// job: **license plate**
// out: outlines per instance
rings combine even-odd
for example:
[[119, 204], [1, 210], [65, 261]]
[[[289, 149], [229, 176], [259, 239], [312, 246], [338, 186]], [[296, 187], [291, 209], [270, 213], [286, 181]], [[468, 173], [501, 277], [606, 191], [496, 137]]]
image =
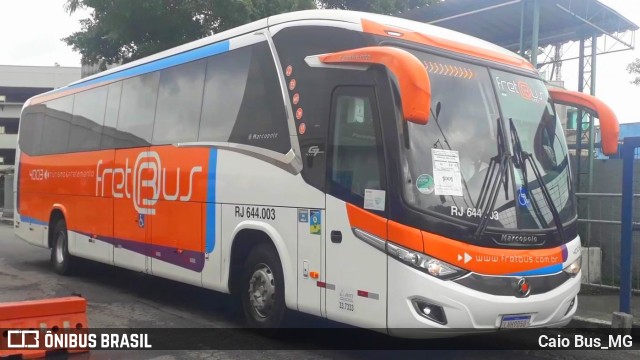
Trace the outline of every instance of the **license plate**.
[[531, 317], [530, 315], [507, 315], [503, 317], [501, 323], [501, 328], [525, 328], [530, 325]]

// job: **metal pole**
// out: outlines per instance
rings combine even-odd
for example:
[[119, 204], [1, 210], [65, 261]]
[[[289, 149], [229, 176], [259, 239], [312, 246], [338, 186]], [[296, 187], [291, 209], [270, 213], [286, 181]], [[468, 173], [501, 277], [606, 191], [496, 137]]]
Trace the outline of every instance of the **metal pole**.
[[633, 220], [633, 167], [635, 147], [640, 144], [640, 138], [633, 138], [633, 142], [631, 138], [625, 138], [622, 146], [623, 168], [622, 198], [621, 231], [620, 288], [620, 311], [631, 315], [632, 277], [632, 242]]
[[[576, 153], [577, 157], [576, 170], [577, 175], [576, 178], [576, 187], [578, 192], [582, 192], [581, 186], [581, 175], [582, 161], [581, 157], [582, 145], [582, 135], [583, 113], [582, 109], [578, 107], [577, 116], [576, 141]], [[580, 39], [579, 58], [578, 90], [579, 92], [583, 92], [584, 88], [584, 44], [584, 39]]]
[[540, 9], [540, 5], [539, 0], [533, 0], [533, 7], [534, 5], [533, 14], [532, 41], [531, 44], [531, 62], [536, 69], [537, 65], [539, 38], [539, 31]]
[[[594, 116], [590, 114], [589, 119], [589, 144], [588, 165], [587, 192], [592, 192], [593, 176], [594, 152], [595, 135]], [[592, 37], [591, 50], [591, 79], [590, 94], [595, 97], [596, 89], [596, 75], [597, 39], [595, 33]], [[586, 218], [591, 220], [591, 208], [590, 199], [587, 199], [586, 206]], [[586, 237], [589, 242], [591, 239], [591, 225], [590, 223], [586, 225]]]
[[524, 39], [525, 19], [526, 5], [527, 1], [522, 1], [521, 8], [521, 12], [520, 33], [520, 37], [519, 54], [524, 57], [524, 46], [525, 48]]

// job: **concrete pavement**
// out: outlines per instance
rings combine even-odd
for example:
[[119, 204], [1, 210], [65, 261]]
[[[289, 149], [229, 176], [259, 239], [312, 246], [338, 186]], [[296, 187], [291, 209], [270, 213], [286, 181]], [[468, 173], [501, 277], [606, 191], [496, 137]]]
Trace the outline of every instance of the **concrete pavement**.
[[[63, 296], [80, 292], [88, 301], [89, 326], [93, 328], [221, 328], [228, 342], [252, 344], [264, 344], [266, 348], [281, 348], [290, 346], [286, 340], [269, 339], [242, 329], [244, 324], [241, 315], [233, 311], [234, 307], [229, 305], [231, 297], [202, 289], [95, 263], [86, 264], [81, 273], [73, 277], [63, 277], [53, 273], [49, 265], [49, 251], [26, 244], [14, 236], [11, 227], [0, 225], [0, 302]], [[370, 351], [336, 350], [331, 347], [331, 343], [314, 345], [314, 339], [307, 339], [306, 347], [312, 346], [318, 350], [280, 350], [258, 351], [251, 350], [143, 351], [93, 351], [88, 354], [73, 356], [74, 359], [102, 359], [115, 358], [148, 359], [152, 358], [171, 359], [296, 359], [301, 358], [324, 359], [367, 359], [445, 357], [467, 359], [501, 359], [508, 355], [526, 359], [610, 359], [613, 353], [602, 351], [557, 350], [534, 351], [525, 349], [505, 352], [492, 350], [486, 351], [465, 350], [447, 351], [442, 350]], [[456, 348], [456, 344], [481, 347], [486, 344], [488, 338], [479, 336], [452, 339], [420, 341], [426, 349]], [[505, 334], [491, 339], [497, 348], [517, 348], [517, 335]], [[366, 342], [388, 341], [393, 347], [395, 339], [379, 336], [372, 332], [364, 331], [361, 335]], [[615, 359], [637, 359], [640, 352], [636, 350], [615, 350]], [[327, 326], [325, 320], [303, 318], [307, 325]]]
[[[583, 284], [578, 299], [578, 308], [573, 322], [579, 326], [595, 326], [610, 327], [611, 325], [613, 312], [619, 311], [619, 295], [618, 290], [614, 289], [600, 288]], [[640, 327], [640, 295], [636, 292], [631, 300], [632, 312], [634, 323], [634, 327]]]

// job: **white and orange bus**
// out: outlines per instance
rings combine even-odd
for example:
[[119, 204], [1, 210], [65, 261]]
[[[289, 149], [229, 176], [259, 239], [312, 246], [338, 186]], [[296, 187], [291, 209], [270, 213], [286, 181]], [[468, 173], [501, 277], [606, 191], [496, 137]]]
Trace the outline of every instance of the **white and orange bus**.
[[511, 52], [469, 36], [408, 20], [355, 12], [319, 10], [278, 15], [178, 47], [81, 80], [29, 100], [22, 111], [17, 158], [15, 232], [28, 243], [51, 249], [51, 261], [57, 273], [68, 274], [84, 258], [239, 296], [250, 326], [271, 328], [280, 326], [287, 308], [399, 336], [426, 337], [446, 331], [463, 332], [515, 327], [561, 326], [569, 322], [576, 310], [580, 279], [581, 244], [576, 229], [576, 204], [565, 138], [553, 104], [561, 103], [579, 106], [599, 117], [604, 151], [611, 154], [617, 147], [618, 122], [608, 106], [588, 95], [548, 87], [530, 63]]

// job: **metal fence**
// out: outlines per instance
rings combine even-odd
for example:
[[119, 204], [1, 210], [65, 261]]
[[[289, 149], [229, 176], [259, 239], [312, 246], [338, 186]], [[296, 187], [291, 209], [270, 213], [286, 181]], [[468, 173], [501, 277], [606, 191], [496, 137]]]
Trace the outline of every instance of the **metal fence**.
[[635, 291], [640, 293], [640, 230], [640, 179], [640, 137], [638, 138], [626, 138], [621, 149], [620, 159], [612, 160], [599, 160], [594, 163], [593, 174], [594, 183], [592, 188], [594, 193], [578, 193], [579, 215], [579, 230], [583, 247], [583, 283], [618, 289], [620, 296], [620, 311], [630, 312], [631, 293]]
[[[621, 224], [622, 193], [578, 193], [577, 195], [582, 209], [590, 208], [589, 218], [579, 218], [579, 231], [581, 236], [583, 249], [582, 271], [582, 282], [594, 285], [617, 288], [620, 286], [621, 234]], [[640, 193], [635, 193], [633, 197], [634, 211], [634, 224], [640, 227]], [[632, 288], [640, 291], [640, 266], [636, 265], [632, 271]], [[632, 253], [634, 257], [634, 264], [640, 263], [640, 243]], [[635, 232], [632, 239], [637, 245], [640, 241], [640, 233]], [[580, 215], [584, 217], [584, 212]]]

